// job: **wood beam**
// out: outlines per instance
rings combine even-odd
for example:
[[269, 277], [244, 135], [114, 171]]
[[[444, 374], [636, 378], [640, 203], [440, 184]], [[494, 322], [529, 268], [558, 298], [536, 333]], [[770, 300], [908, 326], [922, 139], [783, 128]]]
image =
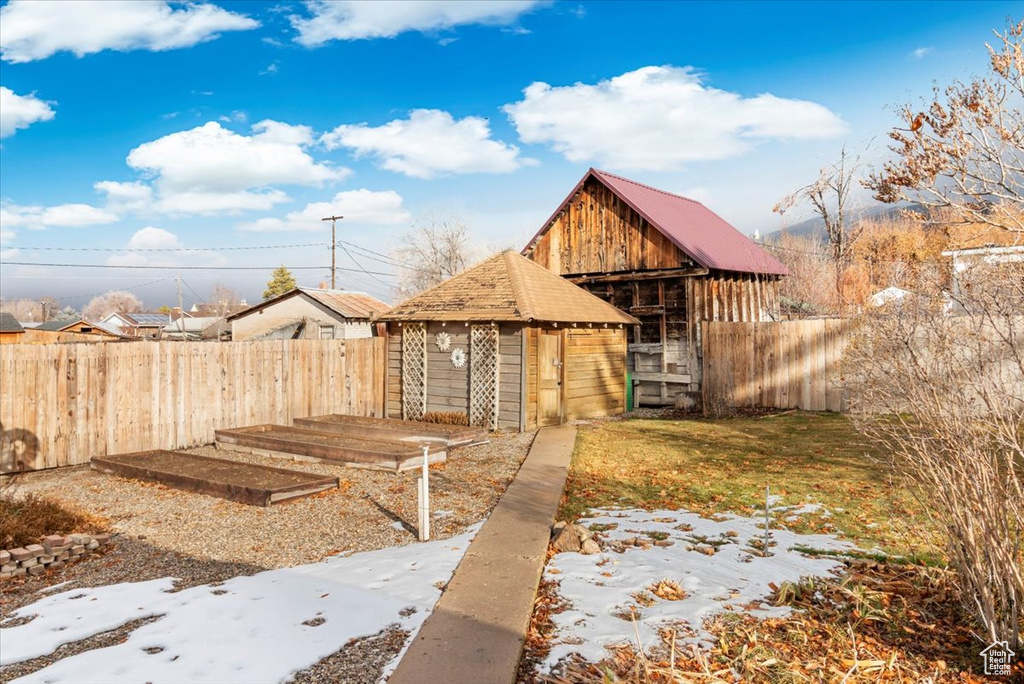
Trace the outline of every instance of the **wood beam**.
[[646, 280], [654, 280], [684, 277], [695, 277], [707, 275], [710, 270], [706, 268], [696, 267], [690, 268], [671, 269], [654, 271], [639, 271], [586, 275], [564, 276], [566, 280], [576, 284], [595, 283], [603, 283]]

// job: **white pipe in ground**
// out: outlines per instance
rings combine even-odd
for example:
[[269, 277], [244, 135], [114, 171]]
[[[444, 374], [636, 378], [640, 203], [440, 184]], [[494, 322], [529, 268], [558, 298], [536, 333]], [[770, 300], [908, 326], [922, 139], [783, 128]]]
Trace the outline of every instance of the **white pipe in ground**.
[[429, 541], [430, 533], [430, 515], [429, 492], [429, 466], [428, 461], [429, 451], [429, 447], [425, 445], [422, 447], [423, 453], [422, 475], [418, 482], [419, 516], [419, 541]]

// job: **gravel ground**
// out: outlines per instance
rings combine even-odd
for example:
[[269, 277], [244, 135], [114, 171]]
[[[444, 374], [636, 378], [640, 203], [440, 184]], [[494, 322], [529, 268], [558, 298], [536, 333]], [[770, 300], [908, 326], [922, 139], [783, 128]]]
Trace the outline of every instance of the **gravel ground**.
[[[20, 492], [37, 492], [109, 520], [110, 530], [147, 541], [154, 546], [200, 559], [246, 564], [268, 569], [309, 563], [342, 551], [366, 551], [415, 541], [418, 469], [399, 474], [333, 465], [303, 462], [220, 450], [207, 445], [187, 452], [340, 477], [341, 487], [317, 495], [264, 508], [174, 489], [162, 485], [100, 474], [84, 466], [23, 474], [16, 485]], [[532, 443], [534, 433], [493, 434], [489, 444], [451, 449], [446, 463], [431, 466], [432, 537], [451, 537], [485, 517], [513, 478]]]
[[[0, 625], [14, 627], [15, 621], [3, 622], [4, 616], [41, 598], [40, 591], [52, 587], [55, 591], [166, 577], [178, 577], [177, 590], [270, 569], [314, 562], [341, 551], [366, 551], [415, 541], [417, 471], [398, 474], [272, 458], [200, 447], [187, 452], [340, 477], [340, 489], [266, 508], [245, 505], [154, 484], [99, 474], [83, 466], [20, 475], [15, 486], [18, 492], [37, 492], [109, 520], [114, 542], [86, 560], [37, 576], [0, 582]], [[489, 514], [525, 458], [535, 433], [492, 435], [489, 444], [450, 450], [447, 463], [431, 466], [432, 538], [452, 537]], [[377, 682], [384, 666], [399, 653], [408, 634], [395, 628], [344, 645], [340, 650], [296, 675], [295, 681], [302, 684], [326, 682]], [[65, 657], [118, 643], [144, 623], [138, 622], [64, 646], [48, 656], [0, 669], [0, 684], [25, 676]]]

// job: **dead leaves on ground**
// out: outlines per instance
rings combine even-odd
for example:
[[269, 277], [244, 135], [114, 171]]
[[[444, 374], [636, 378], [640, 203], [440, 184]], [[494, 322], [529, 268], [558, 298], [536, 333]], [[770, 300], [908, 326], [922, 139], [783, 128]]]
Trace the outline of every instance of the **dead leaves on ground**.
[[[587, 682], [621, 682], [625, 684], [743, 682], [934, 682], [980, 683], [986, 681], [980, 674], [979, 645], [954, 595], [955, 574], [944, 569], [851, 561], [843, 578], [781, 584], [769, 599], [773, 604], [791, 606], [795, 611], [786, 617], [759, 619], [752, 614], [723, 613], [704, 624], [716, 641], [709, 651], [684, 642], [686, 630], [680, 627], [663, 629], [661, 643], [644, 655], [630, 644], [614, 649], [602, 663], [591, 663], [575, 658], [561, 664], [552, 675], [537, 675], [534, 668], [549, 652], [553, 629], [549, 614], [565, 609], [551, 581], [542, 585], [518, 681], [548, 684], [573, 684]], [[646, 590], [658, 596], [675, 584], [664, 580]]]

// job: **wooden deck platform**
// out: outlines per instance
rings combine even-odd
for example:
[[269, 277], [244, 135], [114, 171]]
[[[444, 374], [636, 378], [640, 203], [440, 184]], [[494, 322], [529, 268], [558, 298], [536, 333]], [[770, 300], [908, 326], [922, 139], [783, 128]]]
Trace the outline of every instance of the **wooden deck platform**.
[[338, 414], [328, 414], [303, 418], [296, 418], [292, 421], [296, 427], [321, 431], [328, 431], [358, 438], [419, 443], [430, 441], [442, 442], [449, 447], [463, 446], [486, 440], [488, 433], [487, 428], [449, 425], [394, 419], [366, 417]]
[[196, 492], [251, 505], [265, 506], [338, 487], [338, 478], [285, 469], [172, 451], [155, 450], [91, 458], [91, 466], [94, 470], [123, 477], [153, 481], [179, 489]]
[[[280, 457], [295, 458], [383, 470], [402, 471], [422, 466], [422, 453], [421, 444], [417, 443], [366, 439], [335, 433], [301, 428], [264, 424], [252, 426], [215, 431], [218, 448]], [[429, 463], [445, 462], [447, 454], [445, 444], [434, 442], [429, 444]]]

